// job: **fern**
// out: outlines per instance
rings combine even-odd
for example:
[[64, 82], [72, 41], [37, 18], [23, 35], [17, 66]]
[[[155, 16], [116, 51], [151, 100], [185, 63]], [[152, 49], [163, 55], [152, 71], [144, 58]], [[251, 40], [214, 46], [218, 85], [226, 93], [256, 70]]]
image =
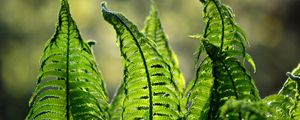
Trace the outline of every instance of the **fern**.
[[278, 94], [274, 95], [271, 95], [263, 99], [263, 102], [269, 106], [269, 107], [274, 109], [279, 115], [284, 117], [286, 118], [290, 118], [291, 116], [291, 114], [296, 104], [296, 101], [294, 99], [280, 95], [276, 95]]
[[264, 103], [260, 101], [259, 102], [249, 103], [248, 101], [242, 100], [239, 101], [234, 99], [229, 99], [221, 108], [221, 115], [220, 115], [222, 120], [228, 120], [237, 119], [233, 116], [229, 116], [232, 115], [234, 113], [242, 113], [243, 119], [248, 120], [276, 120], [289, 119], [279, 115], [274, 109], [268, 107], [267, 104]]
[[180, 90], [181, 93], [183, 93], [185, 86], [185, 80], [179, 68], [178, 60], [176, 55], [172, 50], [169, 45], [167, 36], [165, 34], [159, 18], [157, 7], [153, 0], [150, 1], [152, 2], [150, 14], [147, 18], [146, 20], [144, 29], [142, 30], [147, 37], [148, 39], [152, 40], [156, 43], [158, 51], [168, 63], [171, 67], [172, 71], [174, 71], [173, 73], [176, 84]]
[[252, 66], [255, 72], [256, 68], [255, 65], [250, 55], [245, 52], [245, 45], [247, 42], [245, 35], [245, 34], [241, 28], [236, 24], [232, 10], [229, 6], [223, 4], [218, 0], [205, 0], [205, 2], [203, 2], [204, 6], [204, 20], [207, 25], [207, 26], [204, 32], [203, 37], [207, 40], [212, 44], [220, 48], [220, 51], [222, 51], [229, 55], [229, 56], [246, 59]]
[[113, 25], [117, 33], [118, 43], [123, 60], [124, 70], [124, 75], [127, 76], [124, 80], [123, 87], [125, 95], [125, 99], [123, 100], [122, 107], [124, 109], [120, 115], [120, 119], [179, 119], [180, 117], [179, 89], [176, 84], [174, 80], [173, 73], [170, 65], [164, 60], [155, 47], [155, 43], [138, 31], [137, 27], [126, 18], [119, 13], [113, 12], [107, 9], [103, 2], [102, 9], [104, 19], [112, 25]]
[[[173, 53], [168, 43], [168, 41], [167, 37], [164, 32], [160, 21], [157, 8], [154, 1], [151, 1], [152, 4], [150, 13], [145, 22], [145, 28], [142, 30], [145, 35], [148, 39], [153, 40], [156, 44], [157, 51], [162, 55], [164, 60], [169, 64], [171, 68], [174, 73], [172, 73], [174, 77], [176, 83], [175, 84], [179, 89], [182, 94], [185, 86], [185, 81], [181, 72], [178, 65], [178, 61], [176, 56], [174, 52]], [[111, 109], [110, 110], [111, 116], [115, 119], [120, 119], [119, 113], [120, 115], [122, 111], [122, 102], [125, 98], [124, 92], [122, 88], [124, 84], [122, 84], [113, 100]], [[124, 79], [128, 78], [125, 76], [128, 74], [125, 74], [126, 70], [124, 70]]]
[[300, 72], [300, 63], [297, 68], [294, 69], [292, 73], [287, 73], [287, 74], [289, 77], [283, 86], [283, 87], [279, 92], [278, 94], [272, 95], [265, 98], [264, 99], [263, 101], [268, 104], [271, 108], [275, 109], [281, 115], [287, 118], [289, 118], [300, 119], [300, 112], [299, 99], [300, 90], [299, 86], [300, 78], [299, 80]]
[[212, 71], [212, 62], [207, 56], [201, 63], [197, 63], [199, 64], [197, 68], [196, 74], [196, 78], [192, 81], [190, 82], [188, 87], [187, 87], [185, 95], [186, 99], [186, 105], [185, 105], [188, 111], [188, 112], [185, 117], [189, 120], [199, 119], [203, 120], [208, 119], [208, 114], [210, 110], [211, 99], [213, 82], [214, 82], [214, 79]]
[[[118, 90], [113, 98], [111, 105], [110, 109], [109, 107], [109, 112], [112, 120], [122, 120], [122, 117], [125, 109], [124, 106], [124, 101], [126, 97], [124, 86], [124, 83], [122, 83], [120, 87], [119, 86]], [[124, 77], [124, 81], [126, 80]]]
[[[214, 120], [218, 118], [219, 109], [228, 99], [233, 98], [240, 100], [246, 99], [247, 101], [252, 102], [260, 100], [260, 98], [258, 94], [258, 91], [255, 86], [250, 76], [246, 71], [246, 70], [236, 58], [227, 56], [227, 55], [223, 53], [219, 53], [220, 50], [215, 46], [205, 42], [207, 41], [203, 41], [206, 48], [208, 52], [207, 52], [211, 59], [212, 59], [213, 69], [213, 75], [215, 79], [213, 89], [212, 91], [214, 92], [212, 97], [211, 110], [211, 116]], [[238, 114], [239, 118], [241, 118], [240, 113]]]
[[[211, 83], [205, 85], [210, 91], [201, 94], [205, 95], [197, 96], [192, 96], [188, 95], [191, 100], [199, 99], [200, 101], [187, 101], [194, 103], [190, 108], [201, 108], [198, 114], [189, 114], [195, 111], [190, 109], [187, 116], [188, 118], [205, 119], [219, 119], [220, 111], [220, 107], [224, 105], [226, 101], [232, 98], [239, 100], [243, 100], [244, 99], [250, 102], [252, 102], [260, 100], [259, 94], [257, 89], [251, 77], [243, 66], [243, 59], [247, 59], [253, 66], [254, 70], [255, 68], [254, 63], [249, 55], [245, 51], [245, 47], [246, 39], [244, 33], [235, 23], [231, 9], [218, 1], [219, 0], [206, 0], [202, 1], [204, 5], [204, 20], [207, 26], [206, 27], [203, 35], [201, 38], [201, 42], [209, 58], [203, 60], [211, 59], [211, 64], [210, 68], [206, 66], [202, 66], [208, 72], [212, 70], [212, 73], [205, 73], [208, 75], [202, 78], [197, 77], [197, 78], [193, 84], [197, 84], [203, 83], [208, 81]], [[202, 90], [206, 88], [202, 87], [189, 90], [192, 92]], [[201, 100], [205, 100], [204, 104], [205, 103], [210, 104], [205, 106], [205, 108], [203, 104], [198, 104]], [[242, 113], [236, 113], [235, 116], [240, 119], [242, 118]], [[212, 79], [211, 74], [214, 74]], [[197, 53], [201, 55], [201, 52]], [[199, 74], [198, 70], [196, 74]], [[200, 71], [200, 72], [205, 72], [205, 71]]]
[[152, 4], [150, 13], [146, 20], [144, 29], [140, 32], [136, 26], [120, 13], [114, 12], [108, 9], [105, 3], [102, 3], [102, 12], [104, 19], [114, 27], [117, 37], [117, 43], [120, 49], [123, 65], [123, 81], [114, 98], [110, 106], [108, 102], [107, 92], [100, 72], [97, 67], [91, 47], [95, 42], [87, 42], [82, 39], [75, 22], [70, 15], [68, 0], [61, 0], [61, 8], [59, 14], [58, 24], [54, 35], [46, 44], [42, 58], [38, 78], [37, 85], [30, 100], [30, 110], [26, 119], [99, 119], [104, 120], [111, 119], [115, 120], [140, 119], [150, 120], [155, 119], [213, 120], [217, 119], [228, 120], [250, 120], [265, 119], [269, 120], [288, 119], [300, 119], [299, 91], [300, 71], [300, 65], [291, 73], [287, 72], [288, 78], [283, 87], [278, 94], [272, 95], [261, 100], [257, 89], [252, 78], [243, 64], [246, 59], [252, 66], [255, 72], [255, 64], [251, 57], [245, 50], [247, 43], [245, 34], [236, 23], [231, 8], [223, 4], [218, 0], [200, 0], [204, 6], [204, 19], [206, 26], [203, 35], [195, 37], [200, 39], [200, 47], [196, 53], [195, 62], [196, 75], [185, 90], [185, 80], [179, 68], [178, 61], [175, 54], [172, 50], [168, 43], [168, 39], [163, 29], [155, 3], [151, 0]]
[[41, 59], [41, 64], [37, 84], [30, 101], [30, 111], [26, 119], [94, 119], [108, 119], [108, 113], [106, 112], [108, 108], [108, 99], [106, 90], [100, 73], [95, 62], [91, 48], [88, 43], [81, 38], [79, 31], [69, 11], [68, 0], [62, 0], [59, 15], [58, 23], [55, 34], [53, 36], [46, 44], [43, 57]]

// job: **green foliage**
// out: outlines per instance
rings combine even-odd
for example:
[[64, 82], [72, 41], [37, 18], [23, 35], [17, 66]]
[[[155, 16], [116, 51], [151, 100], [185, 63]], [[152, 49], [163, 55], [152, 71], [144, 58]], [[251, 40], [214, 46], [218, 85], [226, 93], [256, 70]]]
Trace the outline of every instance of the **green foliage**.
[[108, 113], [106, 112], [108, 108], [108, 99], [102, 77], [97, 67], [91, 48], [86, 41], [83, 40], [80, 35], [76, 25], [69, 12], [69, 6], [67, 0], [61, 0], [61, 9], [59, 13], [58, 25], [57, 26], [56, 31], [52, 38], [47, 42], [44, 50], [44, 54], [41, 59], [41, 65], [38, 78], [37, 85], [30, 101], [30, 111], [26, 119], [35, 119], [39, 120], [46, 119], [108, 119]]
[[240, 100], [230, 99], [221, 107], [221, 119], [228, 120], [238, 119], [234, 116], [232, 116], [236, 113], [241, 113], [242, 119], [247, 120], [280, 120], [284, 118], [287, 119], [289, 118], [286, 118], [277, 113], [274, 109], [269, 108], [267, 105], [260, 101], [260, 102], [249, 103], [249, 102], [244, 100]]
[[160, 55], [158, 51], [154, 42], [152, 39], [149, 39], [140, 32], [138, 31], [137, 27], [126, 18], [122, 14], [110, 11], [106, 8], [105, 4], [102, 4], [102, 10], [104, 19], [114, 26], [117, 34], [118, 42], [123, 62], [124, 70], [124, 75], [129, 76], [124, 78], [123, 87], [125, 99], [123, 101], [122, 107], [123, 109], [120, 115], [120, 119], [165, 119], [169, 118], [174, 119], [179, 119], [180, 115], [179, 100], [180, 100], [179, 89], [174, 79], [171, 65]]
[[119, 46], [123, 65], [123, 81], [109, 106], [107, 94], [100, 72], [97, 67], [91, 47], [95, 42], [93, 41], [87, 42], [82, 39], [75, 23], [70, 14], [67, 0], [61, 0], [61, 9], [59, 13], [59, 21], [54, 35], [46, 44], [41, 61], [41, 65], [36, 88], [30, 101], [30, 111], [26, 119], [95, 119], [132, 120], [141, 119], [146, 120], [159, 119], [216, 120], [214, 119], [235, 120], [257, 120], [300, 119], [299, 91], [300, 71], [300, 65], [291, 73], [287, 73], [288, 79], [278, 94], [272, 95], [261, 100], [259, 93], [250, 74], [244, 65], [244, 60], [248, 61], [255, 71], [255, 64], [251, 57], [245, 50], [247, 42], [245, 34], [235, 21], [231, 8], [223, 4], [218, 0], [200, 0], [204, 6], [204, 21], [206, 25], [203, 35], [195, 35], [194, 38], [200, 39], [200, 45], [195, 57], [195, 77], [185, 89], [184, 77], [180, 71], [178, 61], [175, 54], [169, 45], [167, 36], [164, 32], [157, 8], [153, 0], [152, 2], [151, 11], [145, 22], [145, 28], [140, 32], [137, 27], [122, 14], [108, 9], [103, 2], [101, 6], [104, 19], [114, 27], [117, 37], [117, 45]]
[[[197, 69], [205, 69], [197, 71], [197, 75], [195, 81], [190, 85], [198, 84], [203, 86], [188, 89], [190, 93], [197, 92], [194, 94], [199, 94], [198, 91], [202, 91], [206, 90], [203, 96], [199, 96], [188, 94], [187, 97], [189, 97], [188, 104], [192, 105], [187, 107], [194, 108], [189, 110], [187, 118], [192, 119], [219, 119], [220, 107], [223, 106], [228, 99], [233, 98], [239, 100], [246, 100], [250, 102], [260, 100], [259, 94], [257, 89], [251, 77], [243, 66], [242, 62], [239, 58], [245, 59], [246, 57], [245, 46], [246, 40], [245, 36], [243, 32], [236, 24], [234, 20], [232, 12], [229, 7], [226, 6], [218, 1], [214, 0], [207, 0], [203, 2], [204, 6], [204, 20], [207, 26], [206, 27], [204, 33], [200, 39], [202, 44], [197, 56], [201, 56], [202, 52], [206, 52], [205, 59], [200, 63], [207, 63], [202, 66], [200, 65]], [[195, 111], [192, 109], [200, 109], [201, 112], [191, 114]], [[242, 113], [236, 113], [237, 118], [241, 118]], [[201, 74], [206, 76], [204, 77], [197, 77]], [[250, 63], [253, 63], [248, 55]]]
[[190, 120], [197, 119], [208, 119], [210, 111], [212, 96], [212, 92], [214, 81], [212, 65], [212, 61], [207, 57], [200, 63], [197, 63], [196, 78], [192, 81], [190, 83], [186, 90], [185, 96], [186, 98], [186, 102], [185, 106], [188, 111], [186, 114], [186, 119], [192, 119]]
[[169, 42], [168, 44], [168, 39], [165, 33], [164, 32], [161, 22], [159, 18], [157, 7], [153, 1], [152, 0], [152, 4], [150, 14], [147, 18], [145, 22], [145, 26], [143, 30], [146, 37], [147, 35], [148, 39], [152, 40], [156, 43], [158, 52], [162, 55], [166, 62], [170, 65], [173, 72], [174, 77], [176, 84], [178, 87], [181, 93], [183, 93], [185, 86], [185, 80], [179, 68], [179, 65], [178, 60], [175, 53], [174, 53], [170, 47]]
[[[127, 42], [125, 38], [122, 39], [121, 40], [118, 33], [118, 43], [119, 45], [124, 62], [124, 82], [121, 87], [120, 87], [116, 96], [112, 103], [111, 112], [114, 119], [127, 119], [122, 116], [126, 109], [124, 100], [129, 97], [125, 91], [128, 91], [128, 88], [124, 88], [129, 80], [127, 76], [130, 75], [129, 67], [136, 67], [134, 63], [139, 63], [139, 61], [135, 61], [129, 62], [133, 58], [127, 57], [127, 53], [128, 55], [136, 57], [140, 54], [146, 53], [152, 49], [156, 54], [149, 56], [144, 56], [152, 59], [161, 59], [162, 63], [150, 63], [150, 70], [156, 73], [149, 73], [151, 81], [161, 84], [171, 83], [173, 88], [174, 89], [170, 91], [175, 93], [174, 98], [179, 99], [173, 102], [177, 104], [172, 105], [166, 104], [166, 100], [172, 98], [173, 93], [169, 93], [166, 91], [151, 91], [152, 96], [156, 97], [161, 96], [166, 97], [165, 99], [157, 100], [157, 102], [152, 102], [153, 106], [162, 106], [163, 109], [169, 109], [169, 106], [175, 110], [169, 110], [172, 112], [179, 112], [178, 109], [179, 100], [185, 86], [185, 81], [179, 69], [176, 56], [175, 55], [170, 48], [167, 39], [160, 22], [157, 9], [153, 2], [150, 14], [147, 19], [145, 27], [143, 31], [144, 35], [142, 39], [133, 44], [129, 44], [126, 46], [120, 46], [125, 43], [122, 41]], [[127, 30], [132, 33], [135, 34], [134, 31], [138, 31], [133, 24], [129, 24], [128, 26], [134, 26], [132, 27], [128, 27]], [[129, 21], [125, 19], [121, 19], [117, 25], [121, 25], [126, 27], [127, 25], [123, 24]], [[103, 9], [105, 18], [107, 21], [111, 21], [106, 17], [110, 17], [114, 14], [112, 14], [105, 16], [109, 10]], [[141, 46], [140, 53], [132, 54], [137, 52], [136, 46]], [[155, 110], [151, 116], [155, 114], [159, 116], [164, 116], [163, 113], [155, 113]], [[125, 30], [121, 29], [120, 35], [125, 34], [126, 36]], [[126, 47], [133, 49], [126, 53]], [[165, 86], [164, 84], [165, 89], [169, 91], [170, 86]], [[135, 38], [139, 38], [138, 35], [131, 35]], [[172, 117], [172, 116], [166, 113], [165, 116]], [[119, 27], [115, 30], [119, 33]], [[115, 14], [116, 17], [121, 16], [119, 13], [119, 15]], [[166, 68], [162, 68], [164, 63]], [[165, 74], [164, 71], [170, 72]], [[139, 69], [143, 70], [146, 68], [141, 68]], [[138, 107], [142, 107], [142, 105], [138, 105]], [[161, 85], [156, 87], [163, 87]], [[148, 93], [150, 95], [150, 88]], [[178, 95], [178, 89], [180, 93]], [[134, 73], [136, 68], [134, 68]], [[169, 76], [164, 75], [166, 74], [169, 75]], [[154, 82], [150, 84], [155, 84]], [[179, 116], [177, 115], [172, 115], [174, 116]], [[123, 16], [120, 18], [124, 18]], [[163, 70], [160, 72], [158, 71]]]
[[299, 101], [299, 94], [300, 90], [299, 86], [300, 78], [299, 80], [300, 72], [300, 63], [297, 68], [294, 69], [292, 73], [287, 72], [288, 77], [289, 77], [284, 84], [282, 89], [280, 90], [278, 94], [272, 95], [265, 98], [264, 99], [263, 101], [267, 104], [272, 108], [273, 108], [284, 117], [289, 118], [300, 119], [300, 113], [299, 108], [300, 110]]

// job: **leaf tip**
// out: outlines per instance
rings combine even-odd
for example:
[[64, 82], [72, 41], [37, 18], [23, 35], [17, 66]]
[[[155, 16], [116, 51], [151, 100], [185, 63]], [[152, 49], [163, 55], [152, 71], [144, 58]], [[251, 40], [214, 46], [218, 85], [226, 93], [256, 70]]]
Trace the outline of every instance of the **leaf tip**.
[[87, 42], [90, 47], [94, 46], [97, 42], [94, 40], [88, 40]]
[[107, 6], [107, 2], [106, 1], [102, 1], [104, 2], [101, 2], [101, 6], [102, 10], [106, 10], [107, 11], [108, 10]]
[[256, 65], [254, 61], [251, 56], [247, 53], [245, 54], [245, 58], [252, 67], [253, 69], [253, 73], [257, 72], [256, 71]]
[[286, 75], [290, 78], [294, 80], [300, 80], [300, 77], [292, 74], [291, 72], [287, 72]]
[[68, 0], [61, 0], [61, 6], [64, 6], [69, 7]]
[[157, 5], [155, 1], [153, 0], [151, 0], [151, 7], [156, 9], [157, 7]]

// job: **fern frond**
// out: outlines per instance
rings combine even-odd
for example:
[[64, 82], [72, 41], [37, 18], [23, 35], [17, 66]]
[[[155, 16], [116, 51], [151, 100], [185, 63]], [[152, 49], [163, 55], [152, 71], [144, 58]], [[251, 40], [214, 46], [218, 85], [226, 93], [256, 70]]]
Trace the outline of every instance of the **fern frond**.
[[112, 120], [122, 120], [122, 117], [125, 109], [124, 108], [124, 103], [126, 96], [127, 92], [125, 88], [124, 89], [125, 84], [124, 82], [128, 80], [128, 76], [127, 69], [124, 69], [123, 74], [124, 74], [123, 79], [123, 83], [122, 81], [120, 88], [119, 86], [118, 90], [113, 98], [111, 105], [110, 109], [109, 107], [109, 112]]
[[185, 116], [186, 119], [191, 120], [205, 120], [208, 118], [208, 114], [210, 110], [211, 104], [212, 90], [214, 79], [212, 71], [212, 62], [210, 58], [206, 57], [200, 64], [197, 69], [196, 74], [196, 78], [192, 81], [189, 84], [189, 85], [186, 90], [185, 96], [187, 100], [186, 101], [186, 106], [188, 111]]
[[157, 7], [154, 1], [152, 0], [150, 15], [147, 18], [145, 22], [145, 26], [143, 30], [142, 30], [148, 39], [152, 40], [156, 43], [158, 51], [166, 60], [171, 67], [172, 71], [174, 71], [173, 73], [176, 85], [177, 85], [180, 90], [181, 93], [183, 93], [185, 86], [185, 80], [179, 68], [179, 65], [178, 60], [176, 55], [171, 48], [168, 42], [168, 38], [164, 32], [164, 30], [159, 17], [159, 13], [157, 9]]
[[205, 30], [203, 37], [208, 40], [212, 44], [220, 48], [220, 51], [227, 52], [225, 53], [229, 56], [245, 59], [251, 64], [255, 72], [256, 67], [250, 55], [245, 52], [245, 44], [247, 43], [246, 36], [244, 32], [237, 24], [234, 19], [234, 15], [231, 8], [227, 5], [223, 4], [218, 0], [205, 0], [204, 2], [203, 0], [204, 8], [204, 20], [207, 26]]
[[46, 44], [43, 55], [41, 59], [41, 65], [38, 78], [37, 85], [30, 100], [30, 111], [26, 119], [32, 120], [33, 119], [100, 119], [108, 119], [108, 113], [106, 112], [108, 107], [108, 99], [106, 90], [100, 72], [97, 67], [91, 48], [88, 43], [81, 38], [80, 34], [75, 22], [72, 18], [69, 10], [69, 6], [67, 0], [62, 0], [59, 15], [58, 23], [55, 34], [53, 36]]
[[[254, 102], [260, 100], [257, 88], [255, 86], [254, 82], [248, 72], [244, 67], [243, 63], [244, 59], [247, 59], [255, 70], [255, 65], [253, 61], [249, 55], [245, 52], [245, 48], [246, 40], [244, 32], [237, 26], [233, 17], [233, 14], [230, 8], [223, 4], [218, 0], [205, 0], [201, 1], [204, 5], [204, 19], [207, 26], [206, 27], [204, 33], [201, 38], [201, 43], [209, 58], [211, 62], [211, 66], [212, 74], [209, 78], [213, 80], [208, 84], [207, 89], [212, 86], [210, 95], [208, 91], [197, 96], [206, 102], [202, 103], [208, 103], [210, 107], [204, 107], [210, 110], [203, 110], [198, 111], [198, 115], [187, 115], [187, 117], [198, 119], [205, 115], [204, 119], [220, 119], [220, 108], [231, 98], [239, 100], [245, 100], [250, 102]], [[243, 114], [244, 113], [235, 113], [236, 119], [241, 119]], [[197, 55], [197, 59], [199, 59], [199, 55]], [[200, 82], [206, 80], [200, 80]], [[190, 110], [189, 112], [195, 112]]]
[[295, 99], [290, 98], [282, 95], [274, 94], [276, 95], [271, 95], [263, 99], [263, 102], [267, 104], [268, 106], [268, 107], [272, 108], [281, 116], [286, 118], [290, 118], [291, 116], [291, 114], [296, 105], [296, 103]]
[[102, 12], [105, 20], [111, 24], [115, 28], [117, 35], [118, 40], [117, 42], [120, 49], [121, 55], [123, 60], [123, 64], [124, 68], [127, 72], [123, 74], [128, 74], [128, 78], [125, 79], [123, 88], [126, 96], [123, 105], [124, 110], [120, 116], [120, 119], [150, 119], [148, 120], [157, 119], [180, 119], [179, 92], [179, 88], [175, 85], [174, 78], [172, 74], [171, 68], [168, 64], [162, 57], [154, 46], [153, 42], [146, 37], [138, 31], [137, 27], [121, 14], [108, 10], [104, 3], [102, 5]]
[[222, 120], [232, 120], [236, 119], [236, 116], [233, 116], [237, 113], [242, 113], [241, 115], [243, 120], [284, 120], [282, 119], [291, 120], [289, 119], [279, 115], [274, 109], [268, 107], [268, 105], [260, 101], [251, 103], [248, 101], [244, 100], [240, 100], [230, 99], [221, 107], [221, 114], [220, 116]]
[[219, 110], [222, 105], [230, 98], [233, 98], [239, 100], [246, 100], [250, 102], [252, 102], [260, 100], [260, 96], [259, 96], [257, 88], [255, 86], [254, 82], [251, 77], [247, 72], [247, 71], [239, 61], [237, 58], [233, 57], [228, 57], [228, 55], [224, 52], [220, 52], [220, 48], [214, 45], [209, 43], [205, 40], [203, 40], [204, 45], [208, 55], [211, 58], [213, 67], [213, 75], [215, 79], [214, 81], [211, 106], [210, 110], [211, 118], [209, 119], [218, 119]]
[[300, 80], [294, 78], [293, 76], [299, 77], [300, 75], [300, 64], [291, 72], [293, 73], [289, 73], [289, 71], [287, 74], [289, 78], [288, 78], [284, 84], [282, 89], [280, 90], [278, 94], [283, 95], [287, 97], [295, 98], [299, 96], [296, 95], [300, 93], [298, 93], [300, 88], [298, 87]]
[[[160, 21], [157, 8], [154, 2], [155, 1], [152, 1], [150, 13], [145, 22], [145, 26], [143, 30], [142, 30], [146, 37], [155, 42], [157, 46], [158, 51], [166, 60], [171, 67], [172, 71], [174, 71], [173, 75], [175, 80], [175, 83], [179, 89], [182, 94], [185, 86], [185, 81], [181, 72], [179, 68], [177, 57], [171, 49], [168, 43], [168, 39], [163, 30], [163, 28]], [[125, 97], [125, 91], [121, 91], [123, 90], [123, 84], [122, 84], [112, 102], [111, 113], [113, 113], [112, 116], [113, 119], [120, 119], [119, 116], [121, 114], [122, 110], [122, 105], [124, 101]], [[124, 71], [125, 75], [124, 76], [124, 79], [128, 78], [125, 76], [126, 75], [125, 71]]]
[[289, 78], [287, 79], [282, 88], [279, 92], [278, 94], [272, 95], [265, 98], [262, 100], [266, 103], [272, 108], [273, 108], [279, 113], [283, 116], [288, 118], [289, 117], [296, 119], [300, 119], [300, 104], [299, 106], [300, 98], [299, 99], [300, 90], [299, 86], [300, 82], [299, 79], [296, 78], [300, 76], [300, 64], [295, 68], [292, 73], [288, 73]]
[[123, 109], [123, 104], [126, 96], [124, 88], [124, 83], [122, 83], [117, 92], [113, 98], [111, 106], [109, 110], [110, 115], [112, 120], [119, 120], [121, 119], [124, 108]]

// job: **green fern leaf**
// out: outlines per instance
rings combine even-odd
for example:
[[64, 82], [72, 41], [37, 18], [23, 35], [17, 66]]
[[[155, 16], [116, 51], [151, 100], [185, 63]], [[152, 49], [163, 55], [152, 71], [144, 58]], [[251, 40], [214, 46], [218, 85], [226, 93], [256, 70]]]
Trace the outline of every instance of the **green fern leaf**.
[[[220, 52], [220, 48], [219, 48], [214, 45], [209, 43], [205, 40], [203, 40], [203, 42], [209, 57], [212, 59], [213, 69], [213, 75], [215, 79], [213, 89], [212, 104], [210, 110], [211, 108], [211, 118], [212, 116], [214, 120], [218, 118], [219, 109], [228, 99], [233, 98], [239, 100], [247, 100], [248, 102], [252, 102], [260, 100], [260, 96], [259, 96], [257, 88], [255, 86], [254, 82], [251, 77], [243, 66], [239, 61], [238, 59], [234, 57], [230, 57], [224, 52]], [[240, 114], [239, 117], [241, 117]]]
[[289, 71], [287, 74], [289, 78], [288, 78], [283, 87], [279, 92], [278, 94], [283, 95], [287, 97], [295, 98], [299, 96], [296, 96], [300, 93], [298, 93], [299, 91], [299, 87], [298, 87], [300, 80], [295, 77], [300, 76], [300, 64], [291, 72], [293, 73], [289, 73]]
[[[245, 100], [249, 102], [254, 102], [260, 100], [257, 88], [255, 86], [254, 82], [242, 63], [246, 59], [253, 65], [255, 70], [254, 63], [250, 56], [245, 52], [245, 48], [246, 40], [244, 32], [238, 27], [234, 20], [232, 12], [230, 8], [221, 3], [217, 0], [207, 0], [203, 1], [204, 6], [204, 19], [207, 25], [204, 33], [201, 38], [201, 44], [203, 44], [203, 47], [211, 61], [211, 66], [213, 77], [209, 77], [215, 79], [209, 83], [213, 84], [210, 92], [205, 92], [203, 96], [199, 95], [200, 99], [206, 101], [203, 103], [208, 103], [210, 107], [201, 107], [198, 117], [192, 114], [186, 116], [188, 117], [202, 119], [202, 115], [206, 119], [220, 119], [220, 108], [231, 98], [239, 100]], [[244, 114], [242, 113], [235, 113], [236, 119], [241, 119]], [[208, 89], [211, 87], [210, 84], [206, 84]], [[193, 111], [189, 111], [188, 113], [195, 112]], [[200, 82], [206, 80], [199, 80]], [[197, 54], [197, 59], [199, 56]]]
[[211, 104], [211, 100], [212, 88], [214, 80], [214, 79], [212, 71], [212, 62], [210, 58], [206, 57], [199, 65], [197, 68], [196, 74], [196, 78], [192, 81], [190, 82], [188, 87], [187, 87], [185, 95], [187, 100], [186, 101], [186, 106], [188, 111], [185, 116], [187, 120], [204, 120], [208, 119], [208, 114], [210, 110]]
[[128, 78], [124, 78], [123, 88], [126, 96], [124, 100], [122, 108], [124, 109], [120, 115], [120, 119], [179, 119], [180, 115], [179, 90], [174, 81], [174, 78], [172, 74], [171, 68], [168, 64], [162, 57], [157, 50], [154, 43], [138, 31], [137, 27], [126, 18], [122, 14], [111, 11], [107, 9], [103, 2], [102, 7], [103, 16], [105, 20], [111, 24], [115, 28], [117, 35], [118, 40], [117, 42], [120, 49], [121, 55], [123, 59], [123, 64], [125, 72], [123, 73], [128, 75]]
[[276, 94], [277, 95], [271, 95], [263, 99], [263, 102], [267, 104], [269, 107], [275, 109], [277, 113], [286, 118], [290, 118], [291, 116], [291, 114], [293, 110], [296, 105], [296, 103], [295, 99], [290, 98], [285, 96]]
[[203, 38], [207, 39], [212, 44], [219, 47], [221, 51], [226, 52], [227, 55], [234, 57], [246, 59], [252, 66], [255, 72], [256, 68], [255, 65], [250, 55], [245, 52], [245, 45], [247, 42], [244, 31], [238, 26], [234, 19], [234, 15], [231, 8], [227, 5], [223, 4], [218, 0], [205, 0], [205, 3], [203, 0], [204, 8], [204, 20], [207, 25]]
[[81, 38], [79, 31], [69, 11], [68, 0], [61, 0], [61, 8], [59, 14], [59, 21], [54, 35], [46, 44], [41, 62], [37, 84], [30, 101], [30, 111], [27, 117], [28, 120], [37, 119], [80, 119], [108, 119], [108, 113], [106, 112], [108, 108], [108, 99], [107, 94], [100, 72], [97, 67], [91, 48], [88, 43]]
[[[200, 46], [196, 52], [195, 55], [196, 76], [196, 78], [191, 81], [186, 89], [183, 100], [185, 104], [184, 103], [183, 107], [186, 107], [187, 111], [188, 112], [184, 111], [185, 115], [185, 119], [194, 120], [200, 120], [198, 119], [204, 120], [208, 119], [208, 113], [210, 109], [211, 98], [212, 90], [214, 79], [212, 71], [212, 62], [210, 58], [205, 54], [205, 49], [204, 47], [201, 43]], [[198, 39], [202, 37], [196, 36], [197, 40]]]
[[229, 99], [221, 108], [221, 115], [220, 115], [222, 120], [232, 120], [236, 119], [235, 113], [242, 113], [242, 115], [241, 115], [243, 120], [281, 120], [286, 119], [284, 120], [289, 120], [289, 119], [279, 115], [274, 109], [268, 107], [268, 105], [260, 101], [258, 102], [249, 103], [248, 101], [242, 100], [239, 101], [234, 99]]
[[150, 14], [147, 18], [145, 22], [145, 26], [143, 30], [142, 30], [147, 37], [155, 42], [157, 46], [157, 48], [160, 54], [166, 58], [166, 60], [171, 67], [172, 71], [174, 71], [173, 75], [174, 75], [175, 80], [176, 84], [180, 90], [181, 93], [183, 93], [185, 86], [185, 80], [179, 68], [179, 65], [178, 60], [176, 55], [171, 48], [168, 42], [168, 39], [165, 33], [164, 32], [159, 16], [159, 15], [156, 4], [155, 4], [153, 0], [152, 1], [151, 10]]
[[[122, 83], [120, 87], [119, 86], [118, 90], [113, 98], [111, 105], [110, 109], [109, 107], [109, 112], [112, 120], [118, 120], [122, 119], [123, 114], [125, 109], [124, 108], [124, 103], [126, 96], [127, 90], [126, 92], [124, 87], [125, 83]], [[126, 69], [124, 71], [124, 76], [123, 81], [127, 81], [128, 79]]]
[[300, 85], [300, 79], [297, 78], [300, 76], [300, 64], [295, 68], [292, 73], [287, 73], [287, 74], [289, 77], [284, 84], [282, 89], [280, 90], [278, 94], [272, 95], [265, 98], [262, 100], [266, 103], [272, 108], [273, 108], [284, 117], [288, 118], [288, 117], [296, 119], [300, 119], [300, 106], [299, 104], [300, 100], [299, 96], [300, 92], [299, 83]]
[[[167, 37], [164, 32], [158, 14], [157, 8], [153, 0], [152, 3], [150, 14], [147, 18], [145, 24], [146, 22], [145, 28], [142, 30], [145, 35], [156, 43], [159, 53], [166, 58], [166, 60], [173, 70], [171, 70], [175, 72], [173, 73], [177, 87], [180, 89], [180, 90], [182, 94], [185, 86], [185, 81], [181, 72], [179, 68], [178, 61], [176, 56], [169, 46]], [[112, 102], [112, 105], [110, 111], [112, 117], [112, 119], [120, 119], [120, 115], [122, 111], [122, 105], [124, 101], [125, 97], [123, 89], [123, 84], [122, 84]], [[127, 78], [125, 75], [123, 79]]]

